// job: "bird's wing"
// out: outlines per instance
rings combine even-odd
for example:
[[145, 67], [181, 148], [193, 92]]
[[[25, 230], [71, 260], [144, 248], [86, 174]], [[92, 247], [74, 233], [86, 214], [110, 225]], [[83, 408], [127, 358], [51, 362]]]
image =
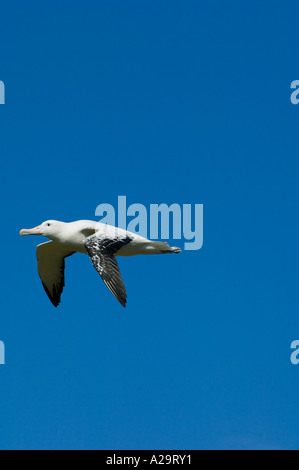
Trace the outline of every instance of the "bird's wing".
[[49, 298], [56, 308], [60, 302], [61, 294], [65, 285], [64, 278], [65, 258], [73, 254], [75, 252], [53, 241], [48, 241], [37, 246], [37, 250], [38, 272], [45, 290]]
[[126, 307], [126, 300], [127, 296], [126, 291], [115, 256], [114, 255], [121, 247], [129, 243], [133, 238], [126, 234], [116, 237], [112, 236], [107, 233], [101, 233], [97, 232], [97, 233], [85, 239], [85, 247], [94, 267], [100, 275], [107, 287], [121, 304], [122, 306]]

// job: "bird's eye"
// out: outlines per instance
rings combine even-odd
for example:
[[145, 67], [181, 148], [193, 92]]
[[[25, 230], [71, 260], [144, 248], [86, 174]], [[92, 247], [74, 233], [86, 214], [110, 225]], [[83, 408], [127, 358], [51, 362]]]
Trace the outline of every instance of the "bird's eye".
[[47, 223], [47, 226], [50, 226], [50, 223]]

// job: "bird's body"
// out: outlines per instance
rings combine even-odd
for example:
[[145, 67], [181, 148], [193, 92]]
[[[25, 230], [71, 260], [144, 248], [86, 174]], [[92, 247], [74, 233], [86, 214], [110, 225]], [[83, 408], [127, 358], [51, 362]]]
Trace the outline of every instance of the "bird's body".
[[81, 220], [68, 223], [61, 222], [61, 229], [51, 236], [51, 239], [64, 246], [68, 247], [73, 251], [88, 254], [85, 245], [85, 239], [96, 233], [99, 235], [105, 235], [110, 238], [122, 238], [128, 235], [131, 237], [131, 242], [120, 248], [113, 256], [132, 256], [142, 254], [161, 254], [161, 247], [166, 246], [165, 242], [160, 242], [152, 241], [133, 233], [120, 228], [114, 227], [103, 223], [85, 220]]
[[56, 307], [59, 303], [64, 284], [64, 276], [65, 258], [76, 252], [88, 254], [94, 266], [111, 292], [124, 307], [126, 303], [126, 292], [115, 256], [132, 256], [142, 254], [153, 254], [176, 253], [181, 252], [179, 248], [169, 246], [166, 242], [152, 241], [120, 228], [94, 221], [82, 220], [68, 223], [50, 220], [32, 229], [22, 229], [19, 235], [42, 235], [52, 240], [37, 246], [38, 271], [47, 295]]

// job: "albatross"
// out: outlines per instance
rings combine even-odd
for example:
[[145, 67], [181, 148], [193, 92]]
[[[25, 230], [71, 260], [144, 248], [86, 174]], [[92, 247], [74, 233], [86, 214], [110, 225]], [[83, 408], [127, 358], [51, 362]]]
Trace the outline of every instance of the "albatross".
[[37, 252], [38, 272], [47, 295], [55, 307], [59, 305], [65, 282], [64, 275], [65, 259], [77, 252], [85, 254], [89, 256], [94, 267], [110, 291], [123, 307], [126, 307], [127, 296], [125, 286], [121, 276], [117, 261], [115, 256], [126, 256], [173, 253], [178, 253], [182, 250], [177, 247], [171, 247], [165, 242], [149, 240], [129, 231], [99, 222], [84, 220], [76, 221], [68, 223], [54, 220], [49, 220], [33, 228], [20, 230], [20, 235], [41, 235], [51, 240], [37, 246]]

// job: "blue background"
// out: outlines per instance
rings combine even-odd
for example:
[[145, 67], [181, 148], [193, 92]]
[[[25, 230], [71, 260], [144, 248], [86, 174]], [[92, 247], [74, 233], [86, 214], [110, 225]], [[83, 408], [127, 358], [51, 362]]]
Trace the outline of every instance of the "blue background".
[[[0, 338], [6, 346], [6, 364], [0, 367], [0, 447], [6, 449], [190, 449], [299, 448], [298, 423], [299, 366], [290, 364], [290, 343], [299, 337], [298, 288], [298, 150], [299, 107], [290, 104], [291, 82], [298, 78], [298, 2], [292, 1], [103, 1], [1, 1], [0, 35], [1, 47], [0, 78], [6, 85], [6, 104], [0, 107], [1, 188], [1, 269]], [[204, 244], [200, 251], [183, 251], [179, 256], [135, 257], [118, 261], [128, 292], [128, 305], [125, 311], [106, 288], [86, 257], [78, 254], [66, 260], [66, 286], [60, 306], [55, 310], [44, 292], [36, 271], [35, 246], [43, 240], [37, 237], [19, 238], [19, 230], [52, 218], [60, 220], [95, 219], [95, 208], [101, 203], [117, 204], [117, 195], [127, 195], [127, 203], [204, 203]]]

